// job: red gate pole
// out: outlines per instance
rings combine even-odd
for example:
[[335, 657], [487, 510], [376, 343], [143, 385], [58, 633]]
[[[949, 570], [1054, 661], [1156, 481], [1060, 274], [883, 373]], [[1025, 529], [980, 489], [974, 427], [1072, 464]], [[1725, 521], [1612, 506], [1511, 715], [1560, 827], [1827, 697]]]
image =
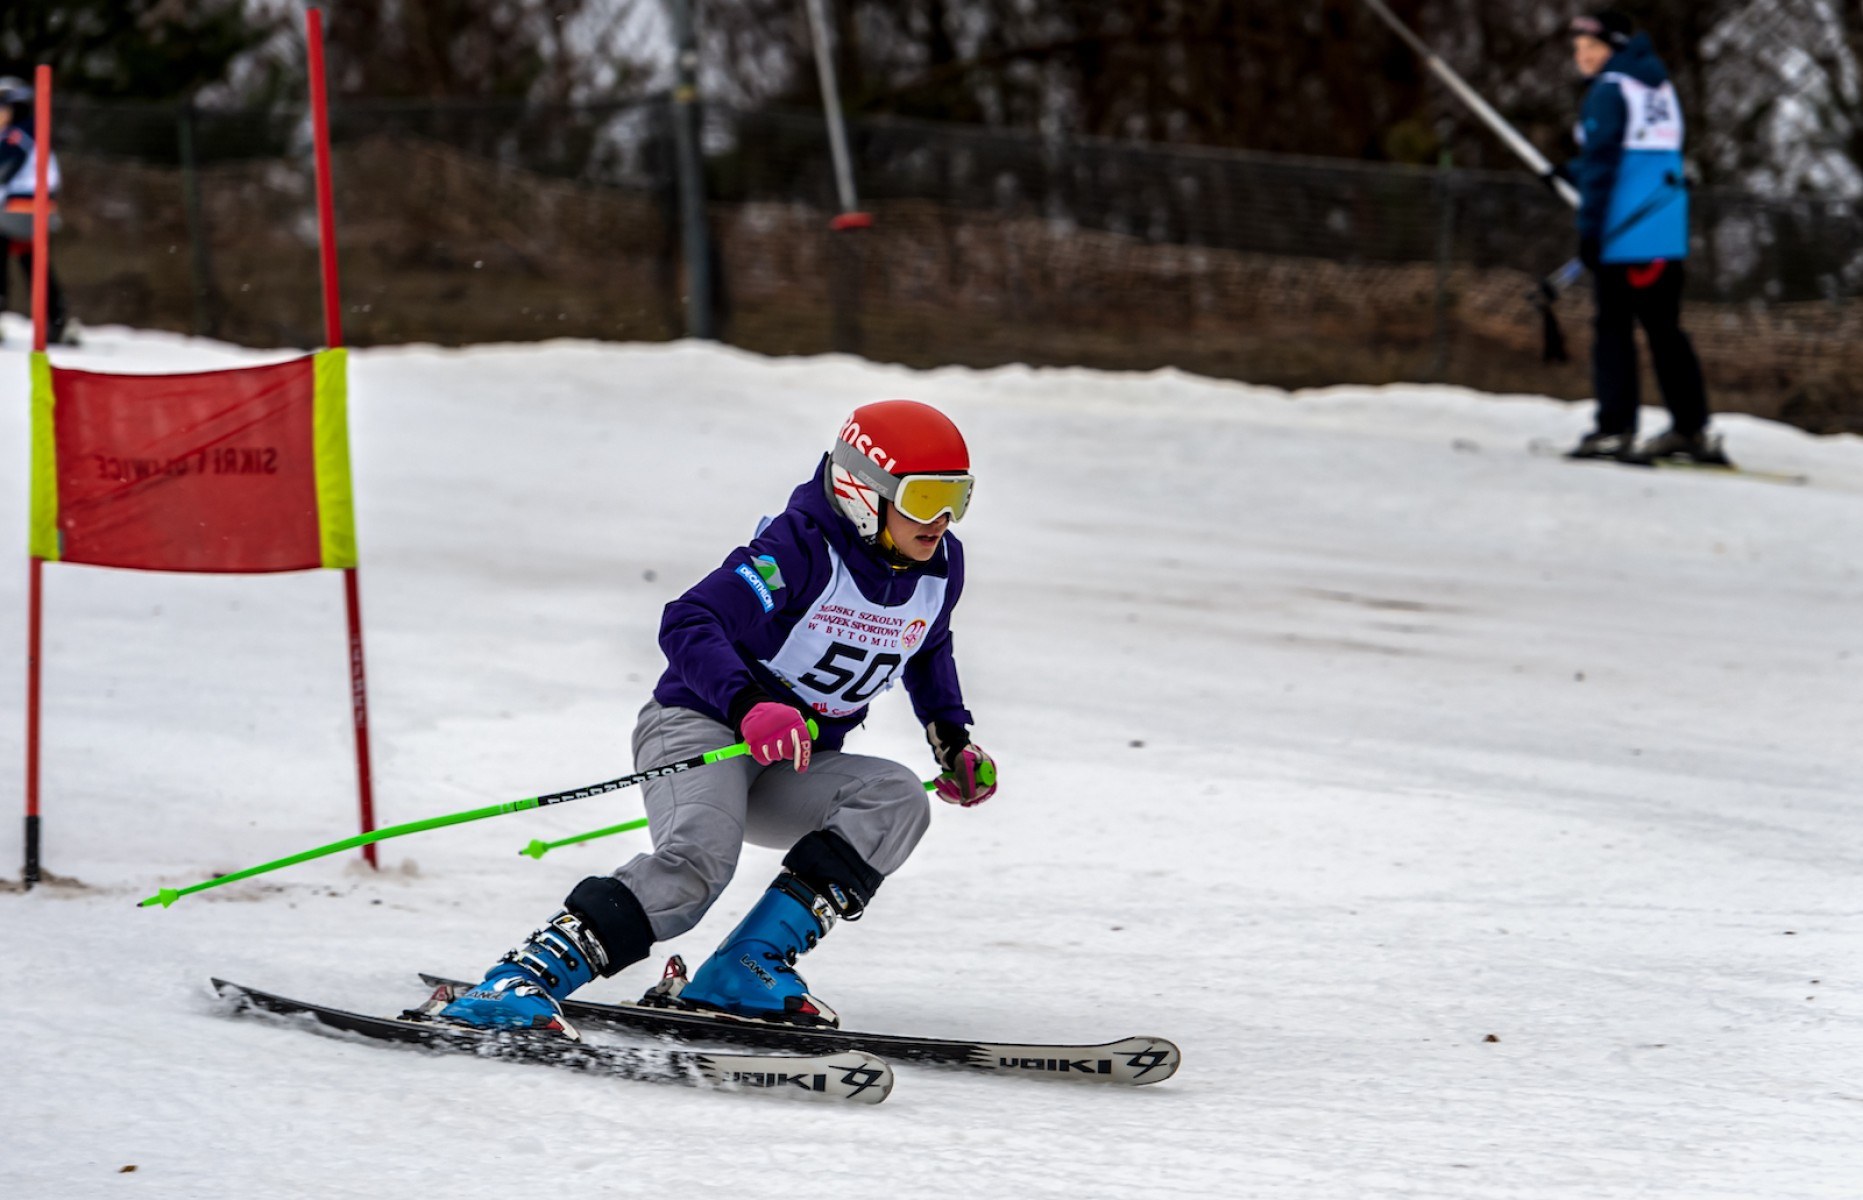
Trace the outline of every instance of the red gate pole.
[[[307, 9], [308, 62], [314, 142], [326, 342], [332, 349], [343, 345], [331, 175], [323, 35], [323, 13], [314, 7]], [[365, 675], [358, 570], [352, 566], [344, 569], [351, 690], [351, 706], [357, 759], [361, 830], [364, 834], [375, 830], [373, 807]], [[374, 842], [362, 847], [363, 856], [371, 867], [379, 866]]]
[[317, 195], [326, 341], [331, 348], [340, 347], [343, 343], [333, 211], [324, 56], [322, 11], [314, 7], [307, 9], [307, 33]]
[[43, 560], [33, 555], [29, 560], [29, 616], [27, 678], [26, 809], [24, 821], [24, 853], [23, 886], [29, 890], [40, 880], [39, 837], [40, 833], [39, 790], [40, 680], [42, 573]]
[[[29, 555], [29, 616], [27, 670], [26, 795], [25, 801], [23, 886], [30, 890], [40, 879], [40, 839], [39, 780], [42, 600], [42, 559]], [[48, 183], [51, 148], [52, 75], [49, 65], [39, 64], [35, 73], [35, 172], [33, 258], [31, 293], [35, 353], [45, 353], [47, 346], [47, 298], [50, 200]]]
[[50, 198], [48, 188], [51, 145], [52, 74], [49, 65], [39, 64], [35, 73], [35, 176], [32, 293], [34, 328], [34, 351], [43, 353], [47, 347], [46, 304], [47, 300]]
[[[358, 571], [352, 567], [344, 569], [349, 655], [351, 674], [351, 705], [357, 758], [361, 832], [368, 833], [375, 829], [372, 798], [372, 787]], [[374, 842], [362, 847], [364, 859], [372, 868], [379, 866]]]

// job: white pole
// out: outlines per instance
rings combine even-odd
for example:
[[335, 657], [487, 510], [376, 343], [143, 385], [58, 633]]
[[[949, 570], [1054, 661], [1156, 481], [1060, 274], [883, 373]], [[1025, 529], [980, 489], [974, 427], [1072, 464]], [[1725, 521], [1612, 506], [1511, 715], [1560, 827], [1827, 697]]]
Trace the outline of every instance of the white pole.
[[857, 211], [858, 205], [834, 67], [830, 34], [824, 0], [806, 0], [831, 146], [839, 203], [844, 214]]
[[1452, 69], [1426, 46], [1381, 0], [1365, 0], [1366, 4], [1398, 34], [1425, 62], [1432, 72], [1513, 150], [1536, 174], [1548, 178], [1557, 194], [1575, 209], [1581, 204], [1579, 194], [1569, 181], [1552, 175], [1552, 165], [1538, 149], [1501, 116]]

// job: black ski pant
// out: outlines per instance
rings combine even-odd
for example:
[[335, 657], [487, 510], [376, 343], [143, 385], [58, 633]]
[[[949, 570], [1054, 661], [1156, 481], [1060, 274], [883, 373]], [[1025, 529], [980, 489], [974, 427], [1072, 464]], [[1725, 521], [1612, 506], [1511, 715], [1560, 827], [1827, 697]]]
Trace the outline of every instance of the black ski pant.
[[1658, 262], [1646, 264], [1603, 264], [1595, 270], [1596, 318], [1593, 358], [1594, 384], [1598, 401], [1596, 431], [1606, 434], [1635, 434], [1641, 400], [1635, 336], [1635, 325], [1642, 324], [1649, 347], [1654, 371], [1674, 429], [1685, 436], [1699, 433], [1707, 425], [1709, 414], [1702, 371], [1690, 339], [1680, 327], [1680, 308], [1685, 275], [1683, 262]]
[[[48, 343], [55, 344], [62, 340], [68, 319], [65, 297], [48, 255], [47, 270], [47, 291]], [[6, 251], [7, 257], [17, 259], [25, 279], [27, 302], [25, 308], [26, 316], [31, 316], [30, 301], [33, 254], [29, 243], [20, 243], [10, 247], [0, 242], [0, 250]], [[4, 311], [8, 304], [8, 273], [4, 263], [0, 263], [0, 311]]]

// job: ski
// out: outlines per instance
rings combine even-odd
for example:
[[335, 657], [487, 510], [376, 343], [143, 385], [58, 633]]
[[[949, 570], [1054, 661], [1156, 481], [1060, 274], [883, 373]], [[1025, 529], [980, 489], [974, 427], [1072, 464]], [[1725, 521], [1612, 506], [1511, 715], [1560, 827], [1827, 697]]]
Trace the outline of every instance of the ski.
[[1649, 469], [1683, 470], [1709, 474], [1743, 478], [1792, 486], [1808, 486], [1811, 481], [1809, 475], [1749, 468], [1730, 463], [1715, 463], [1676, 458], [1636, 459], [1593, 458], [1573, 459], [1557, 445], [1546, 439], [1535, 439], [1529, 443], [1529, 451], [1536, 456], [1562, 459], [1568, 461]]
[[1808, 486], [1811, 481], [1807, 474], [1779, 472], [1749, 468], [1737, 465], [1708, 463], [1684, 459], [1663, 458], [1654, 460], [1649, 465], [1664, 469], [1677, 469], [1719, 474], [1728, 474], [1740, 477], [1793, 486]]
[[[564, 1013], [571, 1021], [684, 1041], [711, 1041], [740, 1047], [812, 1055], [861, 1050], [893, 1061], [975, 1069], [992, 1073], [1120, 1085], [1150, 1085], [1172, 1077], [1182, 1058], [1177, 1045], [1163, 1038], [1138, 1036], [1100, 1044], [1065, 1044], [977, 1042], [849, 1031], [836, 1028], [799, 1026], [634, 1003], [596, 1003], [570, 999], [561, 1002]], [[421, 979], [449, 998], [473, 985], [424, 972]]]
[[373, 1040], [493, 1059], [552, 1066], [634, 1081], [679, 1084], [730, 1091], [762, 1091], [817, 1100], [877, 1104], [888, 1097], [894, 1080], [891, 1068], [882, 1058], [847, 1046], [816, 1056], [720, 1054], [649, 1047], [594, 1045], [559, 1034], [480, 1031], [415, 1019], [375, 1017], [285, 997], [214, 978], [210, 981], [216, 993], [232, 1004], [235, 1012], [310, 1019], [320, 1026]]

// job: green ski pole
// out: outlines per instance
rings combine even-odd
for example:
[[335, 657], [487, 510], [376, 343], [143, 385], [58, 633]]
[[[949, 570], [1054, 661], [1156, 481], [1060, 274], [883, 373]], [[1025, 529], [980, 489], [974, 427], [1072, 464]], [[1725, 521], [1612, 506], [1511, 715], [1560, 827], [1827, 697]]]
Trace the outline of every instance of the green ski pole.
[[[547, 843], [534, 838], [526, 847], [517, 852], [521, 855], [527, 855], [537, 860], [550, 850], [564, 846], [588, 841], [645, 827], [649, 823], [647, 818], [641, 818], [632, 821]], [[936, 786], [937, 780], [923, 780], [924, 789], [931, 792]], [[982, 782], [994, 783], [994, 772], [992, 771], [989, 779]]]
[[517, 853], [539, 859], [550, 850], [644, 827], [649, 823], [647, 818], [640, 818], [628, 822], [550, 842], [535, 839]]
[[[740, 742], [689, 758], [605, 782], [574, 789], [383, 828], [178, 889], [164, 888], [139, 902], [138, 907], [160, 906], [166, 909], [181, 897], [342, 851], [414, 833], [577, 800], [604, 794], [661, 777], [750, 753], [748, 744]], [[807, 723], [812, 737], [818, 734], [812, 719]]]

